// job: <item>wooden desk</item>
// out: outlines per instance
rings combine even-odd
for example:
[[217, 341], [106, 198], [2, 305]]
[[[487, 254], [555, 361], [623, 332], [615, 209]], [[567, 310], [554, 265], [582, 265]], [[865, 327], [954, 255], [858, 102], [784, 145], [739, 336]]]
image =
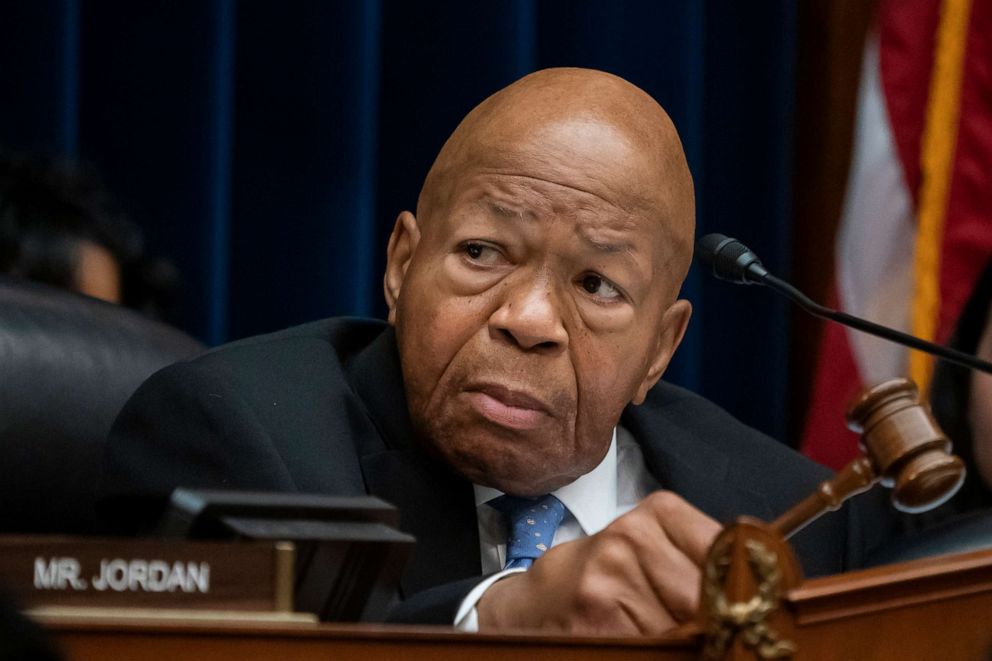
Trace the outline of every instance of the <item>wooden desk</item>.
[[[292, 621], [292, 615], [227, 614], [164, 617], [159, 613], [132, 610], [86, 614], [69, 611], [35, 614], [35, 618], [55, 634], [72, 661], [106, 659], [246, 661], [269, 658], [278, 661], [321, 659], [372, 661], [379, 659], [483, 660], [512, 658], [516, 660], [651, 659], [659, 661], [699, 659], [702, 636], [684, 630], [661, 638], [568, 637], [533, 634], [484, 635], [459, 633], [446, 628], [319, 624], [313, 621]], [[781, 608], [788, 615], [780, 636], [796, 642], [798, 652], [793, 659], [874, 659], [900, 661], [912, 659], [970, 660], [988, 658], [992, 649], [992, 550], [928, 559], [807, 581], [785, 594]]]
[[174, 660], [247, 661], [269, 659], [280, 661], [334, 660], [339, 661], [373, 661], [377, 659], [400, 659], [442, 661], [525, 659], [573, 661], [610, 659], [668, 661], [697, 660], [699, 646], [695, 636], [671, 636], [664, 638], [576, 638], [530, 634], [512, 635], [488, 635], [459, 633], [446, 628], [268, 622], [251, 624], [228, 621], [168, 621], [150, 618], [91, 618], [59, 615], [37, 617], [57, 638], [71, 661], [140, 660], [145, 661]]

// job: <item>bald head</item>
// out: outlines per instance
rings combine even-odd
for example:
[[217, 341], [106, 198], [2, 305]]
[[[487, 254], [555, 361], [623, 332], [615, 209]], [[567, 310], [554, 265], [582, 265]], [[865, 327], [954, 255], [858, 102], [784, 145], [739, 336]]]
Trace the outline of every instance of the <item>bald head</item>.
[[468, 170], [511, 171], [522, 160], [546, 162], [549, 171], [563, 171], [570, 182], [583, 181], [583, 172], [596, 172], [584, 182], [591, 192], [606, 198], [634, 213], [645, 214], [658, 221], [659, 237], [670, 249], [669, 272], [680, 284], [687, 271], [691, 257], [695, 215], [693, 186], [678, 134], [669, 116], [653, 98], [623, 79], [601, 71], [573, 68], [558, 68], [534, 72], [490, 96], [467, 115], [444, 145], [427, 176], [418, 203], [417, 214], [423, 224], [435, 213], [449, 208], [452, 180]]

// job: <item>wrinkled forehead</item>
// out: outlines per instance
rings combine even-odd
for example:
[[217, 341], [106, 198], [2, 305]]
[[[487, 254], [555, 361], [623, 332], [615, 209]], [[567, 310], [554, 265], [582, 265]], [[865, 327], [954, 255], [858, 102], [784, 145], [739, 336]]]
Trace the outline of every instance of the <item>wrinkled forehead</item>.
[[666, 113], [651, 97], [629, 83], [608, 74], [583, 70], [551, 70], [531, 75], [485, 100], [464, 119], [443, 147], [424, 184], [417, 210], [422, 222], [428, 220], [432, 212], [447, 208], [461, 181], [480, 172], [511, 172], [535, 177], [588, 192], [634, 214], [657, 221], [659, 241], [671, 249], [682, 277], [687, 269], [694, 227], [694, 204], [692, 184], [678, 135]]
[[537, 126], [528, 132], [480, 134], [474, 139], [465, 141], [463, 154], [452, 162], [446, 176], [438, 178], [438, 185], [450, 187], [466, 176], [481, 172], [513, 174], [527, 176], [589, 193], [620, 207], [646, 206], [652, 204], [654, 197], [649, 182], [645, 180], [643, 157], [627, 137], [608, 124], [585, 118], [573, 118], [568, 120]]
[[607, 124], [583, 119], [552, 124], [525, 135], [489, 135], [477, 141], [445, 172], [438, 172], [432, 203], [421, 210], [421, 216], [435, 212], [445, 215], [453, 210], [457, 199], [461, 202], [481, 178], [506, 182], [504, 191], [527, 190], [551, 193], [548, 197], [572, 208], [557, 208], [557, 212], [570, 217], [593, 218], [597, 210], [612, 209], [608, 216], [628, 218], [639, 228], [644, 251], [653, 248], [660, 262], [670, 263], [679, 282], [687, 267], [692, 235], [692, 210], [680, 209], [670, 193], [671, 182], [659, 178], [657, 165], [631, 138]]

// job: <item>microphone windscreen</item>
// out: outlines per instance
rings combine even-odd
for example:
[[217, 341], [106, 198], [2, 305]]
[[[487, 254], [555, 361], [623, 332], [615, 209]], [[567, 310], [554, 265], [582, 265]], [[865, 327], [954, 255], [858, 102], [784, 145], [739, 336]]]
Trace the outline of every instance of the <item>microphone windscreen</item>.
[[700, 237], [695, 244], [694, 254], [697, 259], [710, 268], [714, 276], [721, 279], [739, 283], [748, 283], [747, 268], [757, 262], [760, 266], [760, 262], [746, 246], [737, 240], [718, 233], [712, 233]]

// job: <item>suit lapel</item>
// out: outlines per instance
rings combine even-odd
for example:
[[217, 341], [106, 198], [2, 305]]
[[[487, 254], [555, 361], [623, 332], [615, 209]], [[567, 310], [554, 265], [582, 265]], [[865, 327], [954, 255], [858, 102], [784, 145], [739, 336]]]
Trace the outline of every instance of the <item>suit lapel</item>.
[[368, 438], [359, 447], [363, 475], [368, 492], [396, 506], [401, 512], [401, 529], [415, 536], [417, 543], [401, 580], [401, 591], [407, 596], [434, 586], [481, 574], [478, 531], [472, 485], [421, 450], [415, 442], [409, 418], [393, 330], [389, 328], [364, 350], [357, 354], [347, 367], [352, 386], [379, 432], [384, 444]]
[[457, 478], [417, 451], [394, 450], [365, 456], [361, 461], [369, 492], [395, 505], [401, 510], [401, 528], [416, 537], [416, 546], [401, 580], [401, 588], [405, 597], [431, 587], [481, 574], [477, 521], [471, 484]]
[[665, 489], [673, 491], [701, 510], [721, 523], [727, 523], [737, 516], [745, 514], [768, 520], [772, 518], [772, 512], [765, 497], [738, 485], [728, 479], [732, 457], [671, 420], [664, 407], [644, 405], [636, 407], [628, 407], [620, 421], [639, 443], [648, 469]]

